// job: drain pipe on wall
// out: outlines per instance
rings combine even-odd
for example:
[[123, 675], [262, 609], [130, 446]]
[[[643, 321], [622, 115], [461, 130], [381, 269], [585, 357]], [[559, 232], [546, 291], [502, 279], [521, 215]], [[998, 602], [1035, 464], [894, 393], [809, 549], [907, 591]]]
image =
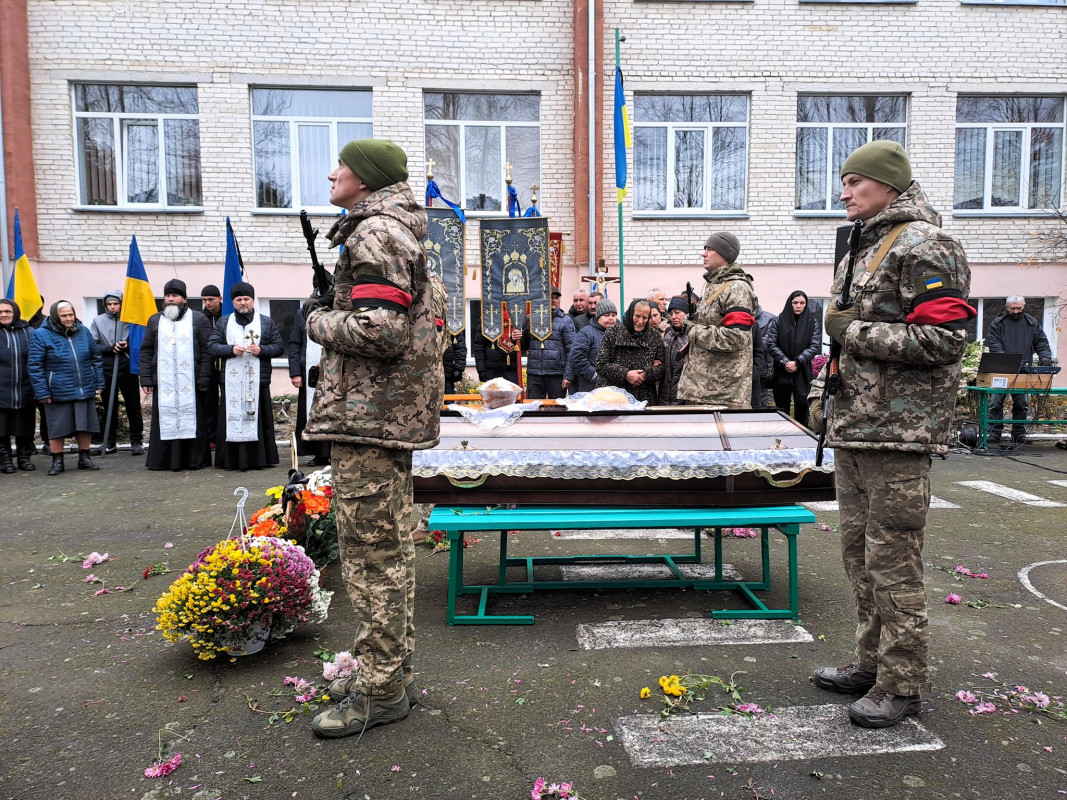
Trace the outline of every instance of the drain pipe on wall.
[[596, 132], [596, 109], [597, 97], [595, 91], [597, 68], [595, 11], [596, 7], [596, 0], [589, 0], [588, 11], [588, 63], [587, 67], [588, 87], [588, 119], [589, 187], [588, 193], [589, 239], [589, 259], [587, 275], [595, 274], [597, 244], [596, 239], [596, 208], [597, 198], [596, 169], [598, 150]]
[[0, 97], [0, 221], [0, 253], [2, 253], [2, 285], [0, 285], [0, 296], [6, 296], [6, 291], [13, 266], [10, 261], [9, 252], [8, 221], [6, 187], [6, 170], [4, 157], [3, 114], [3, 104], [2, 97]]

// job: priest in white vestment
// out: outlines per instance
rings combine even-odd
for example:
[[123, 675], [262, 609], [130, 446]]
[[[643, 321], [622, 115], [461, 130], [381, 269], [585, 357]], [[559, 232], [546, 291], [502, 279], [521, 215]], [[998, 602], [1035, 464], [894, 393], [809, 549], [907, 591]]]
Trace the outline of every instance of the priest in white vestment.
[[221, 360], [221, 394], [218, 413], [215, 464], [217, 468], [236, 470], [258, 469], [277, 465], [280, 461], [275, 435], [270, 392], [271, 360], [285, 355], [285, 346], [275, 322], [255, 310], [255, 289], [247, 282], [238, 282], [230, 288], [235, 312], [223, 316], [215, 325], [209, 344], [210, 357]]
[[186, 283], [174, 278], [164, 286], [164, 310], [150, 317], [140, 351], [139, 378], [145, 394], [152, 397], [152, 419], [146, 467], [151, 470], [194, 470], [209, 466], [211, 462], [206, 423], [206, 393], [211, 367], [208, 346], [212, 327], [205, 314], [188, 308]]

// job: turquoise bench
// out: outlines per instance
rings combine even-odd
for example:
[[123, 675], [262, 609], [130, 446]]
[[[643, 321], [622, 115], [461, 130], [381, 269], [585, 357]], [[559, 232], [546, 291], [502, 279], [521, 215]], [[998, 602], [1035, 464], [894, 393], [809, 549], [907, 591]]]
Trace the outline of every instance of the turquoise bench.
[[[699, 509], [524, 506], [520, 507], [438, 506], [430, 513], [429, 529], [443, 531], [450, 543], [447, 624], [534, 624], [534, 616], [488, 614], [488, 599], [495, 594], [528, 594], [537, 590], [566, 589], [664, 588], [671, 587], [737, 591], [753, 608], [738, 610], [716, 609], [711, 615], [717, 619], [797, 619], [799, 612], [797, 541], [801, 524], [815, 522], [815, 513], [796, 505], [743, 508], [707, 508]], [[648, 529], [652, 528], [693, 528], [693, 551], [678, 555], [583, 555], [540, 557], [508, 557], [508, 531], [615, 529]], [[722, 529], [736, 527], [758, 528], [761, 533], [762, 578], [758, 581], [727, 581], [722, 576]], [[668, 567], [672, 577], [618, 580], [549, 580], [536, 578], [537, 567], [592, 564], [658, 564]], [[464, 533], [499, 531], [499, 558], [496, 584], [464, 584]], [[767, 591], [771, 588], [769, 530], [773, 528], [784, 534], [788, 548], [789, 608], [769, 609], [754, 591]], [[714, 579], [686, 576], [677, 565], [702, 563], [702, 529], [714, 529]], [[478, 595], [478, 609], [476, 614], [457, 614], [456, 599], [462, 595]], [[522, 576], [520, 580], [509, 580], [509, 569], [521, 568]]]

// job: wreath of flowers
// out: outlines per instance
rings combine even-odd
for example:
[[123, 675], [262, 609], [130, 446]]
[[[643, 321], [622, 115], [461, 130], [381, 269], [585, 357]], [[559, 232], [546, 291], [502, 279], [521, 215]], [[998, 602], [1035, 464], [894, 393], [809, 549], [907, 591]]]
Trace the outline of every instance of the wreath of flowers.
[[284, 488], [279, 485], [266, 490], [265, 495], [272, 500], [270, 504], [256, 511], [249, 520], [248, 534], [255, 537], [276, 537], [284, 535], [302, 545], [310, 558], [320, 567], [338, 558], [336, 513], [332, 503], [332, 478], [330, 466], [309, 475], [307, 486], [300, 490], [295, 501], [284, 512], [281, 500]]
[[272, 639], [281, 639], [301, 623], [319, 623], [325, 621], [332, 592], [325, 592], [319, 588], [319, 571], [300, 545], [280, 538], [244, 536], [225, 540], [203, 551], [197, 558], [157, 601], [152, 611], [157, 617], [157, 628], [168, 641], [176, 642], [187, 638], [200, 659], [209, 660], [224, 652], [241, 651], [246, 641], [267, 635]]

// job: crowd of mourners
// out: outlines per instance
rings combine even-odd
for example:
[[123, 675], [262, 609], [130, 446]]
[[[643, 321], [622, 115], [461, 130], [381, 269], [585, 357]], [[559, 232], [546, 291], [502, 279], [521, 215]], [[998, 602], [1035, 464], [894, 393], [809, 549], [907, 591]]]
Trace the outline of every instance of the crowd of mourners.
[[[189, 308], [185, 282], [174, 278], [166, 283], [162, 310], [150, 317], [139, 348], [131, 348], [130, 325], [121, 319], [123, 292], [113, 289], [104, 295], [104, 310], [87, 325], [78, 318], [74, 303], [61, 299], [24, 321], [18, 303], [0, 299], [0, 474], [34, 470], [37, 430], [43, 443], [41, 453], [51, 456], [50, 477], [64, 473], [66, 440], [76, 441], [78, 470], [99, 470], [92, 456], [117, 451], [120, 401], [125, 409], [132, 456], [145, 456], [148, 470], [194, 470], [209, 466], [247, 471], [279, 464], [269, 386], [273, 360], [287, 351], [275, 322], [255, 311], [255, 289], [244, 281], [231, 287], [232, 313], [223, 315], [220, 291], [210, 284], [202, 289], [204, 312]], [[141, 393], [153, 403], [146, 457]], [[101, 444], [95, 451], [92, 446], [95, 437]]]

